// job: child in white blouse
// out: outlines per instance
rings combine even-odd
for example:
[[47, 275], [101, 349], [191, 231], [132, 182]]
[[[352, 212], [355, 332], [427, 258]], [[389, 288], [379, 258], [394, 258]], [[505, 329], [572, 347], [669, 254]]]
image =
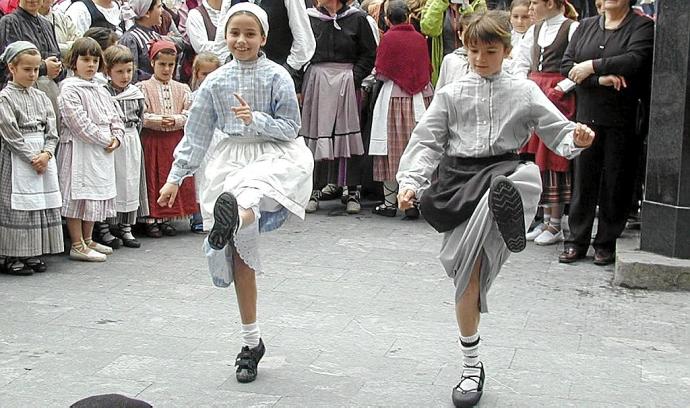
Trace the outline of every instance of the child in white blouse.
[[[398, 201], [401, 209], [410, 208], [419, 196], [421, 211], [427, 221], [444, 235], [440, 256], [441, 263], [456, 285], [456, 313], [463, 356], [463, 367], [460, 381], [453, 391], [452, 398], [456, 407], [471, 407], [478, 403], [483, 391], [484, 368], [478, 354], [479, 340], [478, 328], [480, 312], [487, 312], [486, 294], [510, 252], [520, 252], [525, 246], [525, 227], [534, 215], [541, 191], [539, 171], [535, 164], [518, 162], [516, 153], [527, 141], [532, 128], [537, 129], [548, 147], [563, 156], [573, 157], [593, 142], [594, 134], [589, 127], [568, 121], [533, 82], [502, 70], [502, 62], [511, 52], [511, 36], [509, 23], [499, 13], [491, 11], [474, 17], [465, 30], [463, 38], [472, 72], [440, 89], [416, 128], [402, 157], [397, 177], [400, 187]], [[438, 177], [432, 181], [432, 174], [437, 169]]]

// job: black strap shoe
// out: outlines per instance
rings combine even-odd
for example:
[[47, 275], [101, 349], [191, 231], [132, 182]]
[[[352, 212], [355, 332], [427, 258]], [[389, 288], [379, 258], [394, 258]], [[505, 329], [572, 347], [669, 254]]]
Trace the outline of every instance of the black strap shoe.
[[[480, 362], [477, 366], [464, 366], [462, 372], [461, 379], [457, 386], [453, 388], [452, 397], [453, 403], [456, 408], [465, 408], [474, 407], [480, 400], [482, 396], [485, 377], [483, 363]], [[469, 391], [463, 390], [462, 385], [465, 382], [476, 383], [476, 388]]]
[[239, 383], [248, 383], [253, 381], [256, 379], [258, 372], [258, 364], [263, 356], [266, 349], [262, 340], [260, 338], [259, 345], [251, 349], [247, 346], [244, 346], [241, 351], [237, 356], [235, 366], [237, 367], [236, 372], [236, 378]]

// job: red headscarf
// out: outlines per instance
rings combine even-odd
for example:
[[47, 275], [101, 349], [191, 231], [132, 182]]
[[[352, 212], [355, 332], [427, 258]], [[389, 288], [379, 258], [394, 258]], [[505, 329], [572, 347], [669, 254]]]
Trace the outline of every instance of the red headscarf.
[[176, 54], [177, 52], [175, 44], [171, 41], [159, 39], [160, 40], [154, 40], [148, 43], [148, 56], [150, 61], [154, 61], [155, 57], [159, 53], [163, 50], [171, 50]]
[[391, 27], [383, 36], [379, 45], [375, 64], [376, 72], [390, 79], [403, 90], [409, 94], [414, 95], [422, 91], [430, 81], [432, 69], [426, 41], [422, 35], [416, 32], [412, 24], [399, 24]]

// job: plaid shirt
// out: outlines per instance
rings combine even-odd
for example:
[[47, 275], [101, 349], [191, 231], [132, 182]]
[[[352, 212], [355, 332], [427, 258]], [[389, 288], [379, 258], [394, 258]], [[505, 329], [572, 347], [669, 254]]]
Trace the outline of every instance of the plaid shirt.
[[[293, 82], [288, 72], [280, 66], [269, 60], [262, 54], [257, 60], [248, 62], [233, 60], [212, 73], [203, 83], [196, 93], [190, 110], [185, 128], [185, 135], [175, 151], [175, 159], [167, 181], [178, 185], [182, 179], [192, 175], [199, 167], [212, 141], [215, 129], [221, 130], [225, 138], [233, 138], [239, 143], [285, 142], [295, 139], [301, 126], [301, 119]], [[230, 109], [240, 104], [232, 93], [239, 93], [252, 109], [253, 119], [251, 125], [245, 125]]]

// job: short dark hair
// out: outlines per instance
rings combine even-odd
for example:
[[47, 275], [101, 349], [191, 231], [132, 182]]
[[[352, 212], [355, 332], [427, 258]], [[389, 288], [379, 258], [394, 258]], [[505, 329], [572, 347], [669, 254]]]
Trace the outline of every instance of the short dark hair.
[[86, 56], [97, 57], [99, 60], [99, 68], [103, 67], [103, 53], [101, 48], [97, 41], [89, 37], [83, 37], [76, 40], [73, 44], [67, 57], [67, 67], [73, 70], [76, 70], [76, 62], [80, 56]]
[[408, 6], [404, 0], [392, 0], [387, 3], [386, 12], [386, 16], [391, 24], [395, 25], [400, 24], [406, 23], [408, 19], [409, 11]]
[[494, 10], [474, 14], [470, 22], [463, 32], [463, 44], [467, 47], [473, 46], [480, 42], [483, 43], [493, 43], [498, 42], [504, 45], [505, 49], [510, 49], [512, 36], [508, 13], [504, 11]]
[[118, 64], [122, 64], [133, 63], [134, 59], [130, 49], [125, 46], [117, 44], [107, 48], [103, 53], [105, 64], [107, 70]]

